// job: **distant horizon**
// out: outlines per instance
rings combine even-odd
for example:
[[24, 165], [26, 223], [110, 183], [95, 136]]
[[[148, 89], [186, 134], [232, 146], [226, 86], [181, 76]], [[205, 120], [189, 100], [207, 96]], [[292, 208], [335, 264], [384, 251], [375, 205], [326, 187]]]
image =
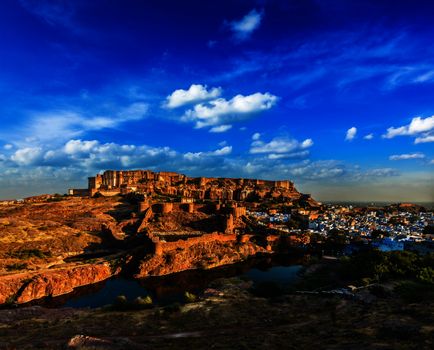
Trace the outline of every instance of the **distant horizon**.
[[[434, 198], [425, 200], [392, 199], [353, 199], [355, 198], [347, 199], [324, 199], [314, 193], [300, 189], [300, 188], [294, 180], [289, 178], [271, 178], [243, 177], [213, 176], [204, 176], [198, 175], [194, 176], [178, 171], [160, 169], [156, 170], [141, 168], [121, 168], [117, 169], [113, 168], [100, 171], [93, 174], [89, 174], [86, 178], [101, 174], [107, 171], [151, 171], [156, 173], [165, 172], [172, 172], [186, 175], [187, 177], [194, 178], [202, 177], [213, 178], [247, 179], [254, 180], [284, 181], [287, 180], [293, 182], [295, 187], [299, 192], [312, 195], [311, 196], [315, 199], [323, 203], [349, 203], [347, 204], [356, 203], [388, 203], [392, 204], [397, 203], [407, 203], [418, 204], [422, 203], [429, 204], [434, 204]], [[62, 195], [67, 194], [68, 189], [73, 188], [87, 188], [87, 182], [82, 181], [82, 186], [66, 186], [64, 191], [46, 191], [35, 193], [28, 193], [22, 196], [16, 197], [10, 197], [6, 198], [0, 197], [0, 200], [16, 200], [36, 196], [48, 194], [50, 195], [54, 194], [58, 194]]]
[[207, 1], [187, 0], [183, 1], [77, 0], [72, 2], [22, 0], [2, 2], [0, 12], [1, 46], [0, 97], [0, 199], [50, 191], [62, 192], [69, 187], [80, 187], [88, 175], [109, 168], [165, 168], [192, 176], [291, 179], [300, 190], [321, 199], [367, 201], [376, 200], [422, 202], [434, 201], [434, 46], [434, 3], [421, 0], [404, 1], [370, 0], [303, 1], [295, 0]]

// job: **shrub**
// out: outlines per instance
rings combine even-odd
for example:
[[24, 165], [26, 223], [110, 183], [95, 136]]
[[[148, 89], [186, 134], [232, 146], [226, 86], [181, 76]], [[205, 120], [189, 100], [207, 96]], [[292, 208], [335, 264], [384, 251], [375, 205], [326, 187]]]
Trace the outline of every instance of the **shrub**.
[[434, 269], [430, 267], [423, 267], [419, 272], [417, 279], [423, 283], [434, 284]]
[[146, 296], [144, 297], [138, 297], [134, 300], [133, 304], [141, 308], [146, 308], [152, 306], [153, 302], [151, 296]]
[[403, 251], [382, 252], [377, 250], [372, 250], [352, 256], [349, 260], [342, 261], [339, 273], [342, 278], [349, 280], [357, 280], [361, 281], [370, 279], [378, 282], [387, 280], [391, 278], [417, 279], [421, 278], [428, 282], [432, 276], [430, 271], [430, 267], [432, 263], [432, 256], [421, 257], [414, 253]]
[[191, 303], [196, 301], [197, 300], [197, 296], [194, 294], [187, 291], [184, 294], [184, 299], [186, 303]]
[[434, 290], [431, 288], [427, 288], [426, 284], [422, 283], [419, 283], [411, 281], [405, 281], [395, 288], [395, 290], [400, 297], [406, 301], [410, 303], [415, 302], [431, 301], [434, 297]]

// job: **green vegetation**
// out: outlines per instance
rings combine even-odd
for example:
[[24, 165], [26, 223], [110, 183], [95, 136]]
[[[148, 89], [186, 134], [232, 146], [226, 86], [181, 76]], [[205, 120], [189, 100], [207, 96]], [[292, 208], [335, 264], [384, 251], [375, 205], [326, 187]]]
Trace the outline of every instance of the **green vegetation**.
[[395, 292], [405, 301], [409, 303], [431, 302], [434, 298], [434, 289], [431, 284], [431, 286], [424, 283], [419, 282], [415, 281], [403, 281], [395, 288]]
[[359, 286], [368, 286], [371, 293], [379, 297], [387, 297], [391, 295], [384, 287], [384, 283], [395, 286], [394, 291], [399, 296], [408, 301], [426, 300], [434, 297], [434, 254], [422, 256], [415, 253], [404, 251], [383, 252], [376, 250], [371, 250], [348, 257], [343, 257], [336, 261], [329, 261], [316, 264], [316, 268], [311, 272], [306, 274], [291, 290], [306, 290], [313, 291], [326, 290], [343, 287], [352, 284]]
[[404, 251], [381, 252], [377, 250], [371, 250], [353, 256], [349, 258], [342, 258], [339, 273], [340, 277], [346, 280], [358, 282], [368, 279], [375, 282], [384, 282], [393, 279], [401, 279], [412, 280], [430, 284], [434, 284], [434, 271], [432, 267], [434, 266], [434, 254], [422, 256], [415, 253]]
[[113, 303], [109, 308], [109, 310], [126, 311], [130, 311], [148, 309], [153, 307], [153, 301], [151, 297], [151, 296], [138, 297], [132, 301], [129, 301], [125, 295], [120, 295], [115, 298], [115, 299]]
[[197, 300], [197, 296], [194, 294], [187, 291], [184, 294], [184, 299], [186, 303], [191, 303], [196, 301]]
[[136, 305], [140, 307], [151, 307], [153, 303], [151, 296], [147, 295], [149, 296], [142, 297], [138, 297], [133, 301], [134, 305]]

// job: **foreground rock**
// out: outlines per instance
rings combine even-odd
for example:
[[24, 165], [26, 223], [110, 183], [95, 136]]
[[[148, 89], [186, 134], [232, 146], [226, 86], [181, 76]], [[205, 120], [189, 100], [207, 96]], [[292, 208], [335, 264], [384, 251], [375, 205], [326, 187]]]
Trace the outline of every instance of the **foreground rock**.
[[61, 269], [41, 271], [37, 273], [24, 273], [6, 276], [0, 276], [0, 303], [13, 302], [20, 303], [24, 303], [47, 296], [58, 296], [72, 292], [74, 288], [99, 282], [108, 279], [120, 271], [113, 270], [107, 262], [101, 264], [67, 267]]
[[1, 348], [10, 349], [135, 349], [230, 349], [426, 349], [432, 349], [434, 332], [432, 325], [434, 312], [432, 301], [406, 304], [398, 298], [388, 299], [377, 299], [374, 303], [366, 304], [333, 296], [322, 297], [310, 295], [289, 295], [274, 299], [256, 297], [250, 293], [248, 283], [235, 279], [224, 279], [215, 283], [204, 298], [195, 303], [136, 311], [90, 310], [27, 308], [12, 310], [0, 310]]

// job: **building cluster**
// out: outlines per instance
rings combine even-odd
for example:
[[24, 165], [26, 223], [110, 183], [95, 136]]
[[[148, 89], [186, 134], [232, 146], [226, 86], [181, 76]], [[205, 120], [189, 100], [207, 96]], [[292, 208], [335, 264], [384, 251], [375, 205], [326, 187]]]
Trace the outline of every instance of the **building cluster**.
[[400, 210], [394, 210], [390, 208], [353, 208], [350, 206], [330, 206], [322, 213], [309, 221], [308, 230], [326, 236], [333, 230], [337, 230], [346, 233], [350, 239], [369, 242], [375, 247], [384, 251], [411, 249], [416, 243], [432, 241], [434, 237], [430, 234], [427, 234], [427, 227], [434, 226], [434, 215], [432, 211], [409, 210], [413, 207], [403, 208]]
[[[326, 239], [330, 236], [330, 232], [342, 232], [349, 242], [364, 242], [384, 251], [399, 250], [416, 250], [433, 251], [434, 234], [428, 232], [427, 227], [434, 227], [434, 215], [432, 211], [414, 210], [415, 207], [405, 205], [395, 210], [391, 208], [354, 208], [349, 205], [323, 205], [319, 208], [294, 208], [288, 213], [284, 213], [271, 209], [267, 211], [257, 211], [251, 210], [246, 213], [261, 225], [284, 233], [289, 233], [297, 235], [307, 234], [312, 235], [319, 235]], [[297, 227], [293, 226], [296, 221], [303, 223]]]

